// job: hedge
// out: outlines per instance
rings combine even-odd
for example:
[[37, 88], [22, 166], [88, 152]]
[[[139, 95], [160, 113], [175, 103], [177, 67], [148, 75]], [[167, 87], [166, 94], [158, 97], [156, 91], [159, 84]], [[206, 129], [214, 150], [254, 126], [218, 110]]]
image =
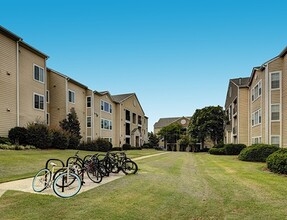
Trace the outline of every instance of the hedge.
[[226, 155], [236, 155], [240, 154], [241, 151], [245, 148], [246, 148], [246, 145], [244, 144], [227, 144], [225, 145], [224, 146], [224, 147]]
[[274, 152], [280, 149], [279, 148], [279, 147], [273, 145], [261, 144], [257, 144], [248, 147], [242, 150], [238, 157], [238, 159], [243, 161], [260, 162], [266, 162], [267, 157]]
[[266, 160], [268, 169], [273, 172], [276, 173], [283, 174], [287, 174], [287, 149], [281, 149], [277, 151], [268, 156], [268, 157]]
[[210, 148], [208, 152], [211, 154], [216, 155], [225, 155], [226, 153], [225, 152], [225, 148]]

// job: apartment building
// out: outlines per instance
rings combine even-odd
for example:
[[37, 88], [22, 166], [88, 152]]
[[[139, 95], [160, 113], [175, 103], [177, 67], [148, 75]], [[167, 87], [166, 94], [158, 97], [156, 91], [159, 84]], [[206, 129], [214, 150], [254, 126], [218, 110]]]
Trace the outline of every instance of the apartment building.
[[[240, 125], [241, 129], [247, 131], [248, 138], [247, 145], [259, 143], [273, 144], [282, 147], [287, 147], [287, 118], [286, 114], [287, 96], [287, 57], [286, 59], [287, 48], [285, 48], [279, 55], [261, 65], [252, 69], [247, 88], [248, 88], [248, 99], [237, 99], [239, 104], [246, 107], [247, 105], [248, 113], [246, 117], [246, 112], [238, 112], [237, 117], [248, 123], [246, 127], [245, 123]], [[247, 135], [239, 132], [239, 139], [229, 139], [227, 134], [231, 127], [226, 126], [225, 131], [225, 143], [245, 143], [245, 138], [241, 140], [240, 135]], [[226, 107], [226, 112], [230, 113], [228, 102], [226, 102], [225, 109]]]
[[[94, 140], [100, 137], [109, 140], [115, 146], [120, 146], [125, 143], [129, 143], [133, 146], [139, 146], [148, 141], [148, 117], [146, 117], [142, 107], [135, 93], [115, 95], [111, 95], [108, 91], [102, 92], [93, 91], [86, 86], [62, 73], [46, 67], [46, 63], [48, 56], [24, 42], [21, 38], [0, 26], [0, 130], [0, 136], [7, 136], [10, 129], [16, 126], [21, 126], [25, 127], [28, 123], [37, 122], [46, 122], [50, 128], [59, 128], [59, 122], [66, 118], [72, 107], [76, 111], [80, 124], [82, 139], [84, 141], [89, 141]], [[130, 122], [127, 118], [127, 112], [130, 112]]]
[[46, 94], [48, 83], [46, 72], [46, 62], [48, 56], [24, 42], [21, 38], [14, 34], [4, 28], [0, 27], [0, 90], [1, 88], [0, 97], [0, 136], [7, 136], [9, 129], [16, 126], [27, 126], [28, 123], [38, 121], [46, 121], [47, 114], [49, 113], [46, 103]]
[[[179, 124], [185, 129], [187, 129], [190, 122], [191, 117], [181, 116], [183, 117], [178, 117], [160, 118], [154, 125], [154, 134], [158, 134], [158, 133], [162, 128], [172, 124]], [[166, 147], [163, 139], [162, 138], [159, 142], [159, 146], [163, 146], [166, 150]], [[179, 148], [179, 146], [176, 147]]]
[[239, 143], [248, 144], [248, 129], [246, 129], [248, 126], [248, 120], [245, 119], [248, 118], [248, 100], [249, 88], [248, 86], [250, 77], [246, 77], [244, 78], [230, 79], [225, 103], [225, 107], [227, 115], [227, 121], [225, 126], [224, 139], [225, 143]]

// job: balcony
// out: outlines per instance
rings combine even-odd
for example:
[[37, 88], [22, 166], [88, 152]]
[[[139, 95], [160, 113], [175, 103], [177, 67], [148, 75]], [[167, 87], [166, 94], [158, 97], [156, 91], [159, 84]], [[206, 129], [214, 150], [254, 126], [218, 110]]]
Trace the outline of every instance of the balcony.
[[237, 113], [238, 109], [237, 105], [238, 104], [234, 105], [233, 110], [233, 117], [237, 116]]

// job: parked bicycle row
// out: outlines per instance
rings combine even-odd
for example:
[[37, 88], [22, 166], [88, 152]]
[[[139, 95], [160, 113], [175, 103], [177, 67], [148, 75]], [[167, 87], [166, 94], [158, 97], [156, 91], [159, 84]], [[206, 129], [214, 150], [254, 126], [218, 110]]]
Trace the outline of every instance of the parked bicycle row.
[[100, 183], [105, 176], [109, 176], [111, 172], [112, 173], [118, 173], [121, 171], [127, 175], [130, 174], [134, 174], [138, 171], [138, 167], [136, 163], [129, 158], [127, 156], [124, 152], [108, 152], [105, 154], [100, 154], [86, 155], [83, 159], [78, 155], [79, 151], [75, 155], [68, 158], [65, 164], [62, 160], [56, 159], [49, 159], [46, 163], [45, 168], [41, 169], [34, 177], [32, 183], [32, 187], [35, 192], [41, 192], [48, 188], [52, 188], [56, 195], [60, 197], [66, 198], [71, 197], [77, 194], [80, 190], [82, 186], [85, 182], [85, 174], [92, 181], [95, 183]]

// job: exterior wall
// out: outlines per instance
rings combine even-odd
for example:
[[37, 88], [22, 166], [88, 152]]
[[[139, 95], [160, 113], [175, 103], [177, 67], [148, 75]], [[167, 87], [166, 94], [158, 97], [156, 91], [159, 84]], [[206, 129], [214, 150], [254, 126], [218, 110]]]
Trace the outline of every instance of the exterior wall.
[[50, 127], [53, 128], [59, 128], [59, 122], [62, 120], [66, 118], [67, 114], [67, 97], [66, 99], [67, 93], [67, 86], [67, 82], [65, 78], [56, 73], [52, 71], [48, 70], [47, 72], [49, 80], [49, 85], [50, 101], [49, 105], [50, 115]]
[[281, 74], [282, 82], [282, 115], [281, 113], [282, 119], [282, 146], [283, 148], [287, 148], [287, 74], [287, 54], [281, 59], [283, 60], [282, 71], [282, 76]]
[[248, 102], [249, 92], [248, 88], [240, 88], [239, 91], [238, 110], [238, 142], [243, 144], [248, 145], [248, 120], [245, 119], [248, 119], [248, 112], [249, 114], [248, 107]]
[[[147, 120], [148, 119], [144, 120], [145, 116], [144, 113], [141, 108], [140, 104], [137, 99], [135, 95], [134, 95], [122, 102], [121, 111], [121, 116], [123, 120], [125, 122], [124, 126], [121, 126], [121, 134], [124, 139], [121, 141], [126, 144], [126, 129], [125, 127], [127, 123], [125, 118], [126, 114], [126, 110], [130, 111], [130, 137], [128, 135], [128, 138], [130, 138], [130, 143], [133, 146], [141, 146], [146, 138], [143, 135], [147, 136], [147, 131], [145, 130], [146, 128]], [[138, 116], [141, 116], [142, 123], [141, 126], [138, 122]], [[136, 118], [135, 123], [133, 123], [133, 113], [136, 114]], [[138, 134], [136, 130], [136, 129], [138, 129]]]
[[0, 104], [1, 102], [0, 109], [0, 136], [7, 137], [9, 129], [17, 125], [17, 96], [16, 98], [17, 86], [16, 82], [17, 78], [17, 43], [9, 38], [5, 36], [0, 33]]
[[[19, 56], [20, 64], [19, 78], [20, 100], [20, 104], [19, 108], [20, 116], [20, 127], [26, 127], [28, 123], [39, 122], [46, 122], [46, 102], [44, 98], [44, 110], [34, 108], [34, 94], [38, 94], [45, 97], [46, 93], [46, 82], [45, 75], [46, 77], [45, 66], [45, 59], [37, 55], [24, 47], [20, 46], [20, 58]], [[44, 69], [44, 82], [39, 82], [34, 79], [34, 64]]]

